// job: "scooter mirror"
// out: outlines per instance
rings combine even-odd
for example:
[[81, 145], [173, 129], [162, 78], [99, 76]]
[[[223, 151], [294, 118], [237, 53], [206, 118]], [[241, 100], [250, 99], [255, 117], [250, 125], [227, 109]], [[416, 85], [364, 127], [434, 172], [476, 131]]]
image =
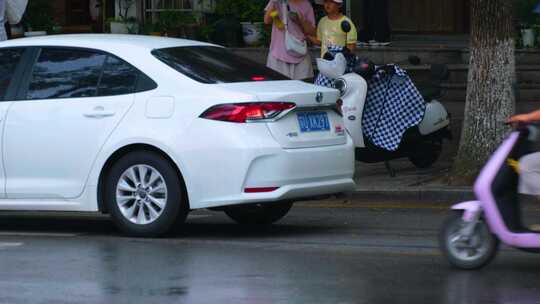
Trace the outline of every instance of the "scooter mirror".
[[350, 32], [352, 28], [351, 29], [351, 24], [346, 20], [344, 20], [341, 24], [341, 28], [343, 32], [348, 33]]

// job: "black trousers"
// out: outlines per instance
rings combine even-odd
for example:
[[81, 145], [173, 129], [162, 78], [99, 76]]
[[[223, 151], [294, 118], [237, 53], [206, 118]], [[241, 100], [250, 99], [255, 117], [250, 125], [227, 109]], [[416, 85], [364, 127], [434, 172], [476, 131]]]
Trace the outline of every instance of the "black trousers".
[[363, 15], [362, 20], [363, 26], [359, 34], [359, 41], [367, 42], [370, 40], [375, 40], [379, 42], [386, 42], [390, 40], [391, 31], [389, 21], [389, 0], [363, 0]]

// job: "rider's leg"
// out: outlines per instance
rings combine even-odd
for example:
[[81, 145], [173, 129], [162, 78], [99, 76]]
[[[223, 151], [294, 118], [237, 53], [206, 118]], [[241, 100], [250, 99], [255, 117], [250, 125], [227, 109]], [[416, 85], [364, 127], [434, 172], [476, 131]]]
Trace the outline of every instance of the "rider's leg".
[[535, 153], [529, 154], [521, 158], [519, 162], [520, 181], [519, 184], [519, 192], [523, 194], [540, 195], [540, 151]]
[[[519, 162], [519, 174], [520, 172], [519, 191], [520, 193], [525, 194], [540, 196], [540, 151], [535, 153], [529, 154], [521, 158]], [[536, 231], [540, 231], [540, 224], [536, 224], [529, 227], [530, 230]]]

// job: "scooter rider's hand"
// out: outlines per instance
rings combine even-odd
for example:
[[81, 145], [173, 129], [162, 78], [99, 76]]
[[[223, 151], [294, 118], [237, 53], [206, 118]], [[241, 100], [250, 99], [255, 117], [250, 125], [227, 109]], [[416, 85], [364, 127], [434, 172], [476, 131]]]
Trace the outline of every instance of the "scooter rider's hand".
[[518, 114], [520, 115], [515, 115], [509, 118], [506, 122], [509, 124], [520, 123], [524, 123], [530, 121], [529, 116], [529, 114]]
[[510, 124], [515, 127], [516, 126], [520, 124], [523, 124], [535, 121], [540, 121], [540, 110], [538, 110], [525, 114], [523, 114], [515, 115], [509, 118], [505, 123]]

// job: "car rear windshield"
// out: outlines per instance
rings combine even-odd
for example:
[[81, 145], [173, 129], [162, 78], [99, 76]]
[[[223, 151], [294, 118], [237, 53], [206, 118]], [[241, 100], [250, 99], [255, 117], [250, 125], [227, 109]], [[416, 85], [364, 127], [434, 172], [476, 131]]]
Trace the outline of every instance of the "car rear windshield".
[[161, 61], [183, 74], [197, 81], [208, 84], [242, 82], [280, 80], [287, 80], [288, 78], [262, 65], [246, 59], [235, 54], [225, 48], [212, 46], [191, 46], [187, 47], [178, 47], [153, 50], [152, 54]]

